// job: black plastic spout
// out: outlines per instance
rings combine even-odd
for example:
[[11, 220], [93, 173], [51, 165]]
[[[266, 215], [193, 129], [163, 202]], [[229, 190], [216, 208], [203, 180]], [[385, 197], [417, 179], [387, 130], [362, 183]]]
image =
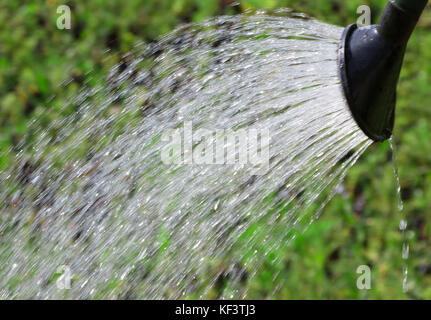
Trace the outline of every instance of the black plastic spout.
[[359, 27], [355, 24], [347, 27], [343, 34], [339, 50], [339, 63], [341, 79], [346, 99], [354, 119], [367, 136], [376, 141], [383, 141], [391, 137], [394, 125], [396, 98], [396, 89], [403, 61], [407, 43], [428, 1], [424, 0], [391, 0], [388, 4], [377, 25]]

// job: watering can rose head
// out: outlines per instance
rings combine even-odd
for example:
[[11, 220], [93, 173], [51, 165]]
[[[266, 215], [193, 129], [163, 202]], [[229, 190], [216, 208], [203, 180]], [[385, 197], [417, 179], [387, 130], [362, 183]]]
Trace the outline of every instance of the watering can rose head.
[[365, 134], [375, 141], [383, 141], [391, 137], [393, 128], [396, 100], [396, 89], [408, 41], [428, 1], [424, 0], [390, 0], [377, 25], [359, 27], [355, 24], [349, 26], [344, 30], [339, 49], [339, 68], [344, 94], [353, 117]]

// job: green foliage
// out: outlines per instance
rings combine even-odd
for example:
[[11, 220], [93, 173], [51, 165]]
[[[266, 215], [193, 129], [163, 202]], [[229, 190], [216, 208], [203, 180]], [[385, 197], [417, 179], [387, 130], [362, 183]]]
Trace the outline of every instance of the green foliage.
[[[428, 7], [410, 43], [400, 82], [395, 138], [398, 148], [398, 162], [406, 214], [408, 218], [411, 250], [409, 274], [411, 291], [407, 295], [402, 292], [402, 261], [401, 256], [402, 238], [398, 228], [402, 215], [398, 212], [395, 181], [391, 163], [391, 151], [387, 143], [373, 146], [350, 172], [345, 182], [346, 192], [334, 198], [323, 213], [322, 218], [291, 243], [270, 254], [283, 255], [283, 259], [276, 266], [267, 261], [251, 284], [249, 298], [353, 298], [431, 298], [431, 254], [430, 247], [431, 219], [427, 216], [431, 211], [431, 109], [428, 105], [431, 74], [431, 11]], [[182, 23], [201, 20], [207, 17], [252, 9], [272, 9], [290, 7], [329, 23], [345, 25], [355, 22], [358, 16], [356, 10], [359, 5], [370, 4], [375, 23], [387, 0], [243, 0], [239, 6], [231, 6], [231, 0], [90, 0], [85, 1], [31, 0], [7, 0], [0, 3], [0, 168], [9, 160], [4, 151], [15, 145], [28, 130], [28, 119], [43, 117], [47, 123], [60, 116], [59, 110], [84, 83], [86, 73], [90, 72], [94, 80], [102, 79], [113, 65], [139, 41], [150, 42]], [[366, 264], [372, 268], [372, 289], [366, 292], [356, 289], [356, 267]], [[57, 5], [68, 4], [72, 10], [72, 30], [60, 30], [56, 29]], [[108, 285], [111, 289], [122, 285], [114, 280]], [[274, 281], [280, 284], [279, 290], [274, 291]], [[61, 84], [66, 81], [73, 81], [67, 88]]]

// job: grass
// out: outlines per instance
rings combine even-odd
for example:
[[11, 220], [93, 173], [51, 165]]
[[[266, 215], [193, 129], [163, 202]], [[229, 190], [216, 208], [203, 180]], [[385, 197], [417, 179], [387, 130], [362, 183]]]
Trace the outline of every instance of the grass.
[[[398, 228], [402, 215], [397, 208], [396, 184], [391, 163], [391, 151], [388, 142], [372, 146], [350, 171], [345, 182], [346, 192], [334, 198], [323, 212], [321, 219], [289, 245], [280, 248], [278, 253], [285, 257], [279, 265], [265, 263], [265, 267], [251, 284], [249, 298], [316, 299], [360, 299], [364, 298], [377, 299], [431, 298], [431, 253], [430, 248], [431, 220], [431, 111], [429, 95], [431, 84], [431, 10], [429, 6], [410, 41], [400, 82], [394, 141], [398, 148], [398, 164], [406, 215], [409, 223], [408, 232], [410, 247], [409, 271], [410, 291], [406, 295], [402, 290], [402, 238]], [[0, 167], [8, 167], [12, 158], [6, 151], [11, 147], [16, 149], [18, 142], [29, 130], [28, 121], [37, 117], [48, 123], [62, 116], [59, 110], [67, 101], [69, 96], [76, 94], [85, 81], [87, 73], [91, 71], [94, 81], [104, 78], [110, 68], [121, 60], [136, 41], [150, 42], [182, 23], [201, 20], [207, 17], [252, 9], [271, 9], [289, 7], [308, 14], [326, 22], [343, 26], [355, 22], [358, 16], [356, 10], [359, 5], [367, 4], [371, 7], [375, 23], [387, 1], [343, 0], [242, 0], [239, 6], [228, 6], [230, 0], [115, 0], [69, 1], [43, 0], [23, 1], [8, 0], [0, 2]], [[72, 9], [72, 30], [57, 30], [56, 25], [56, 7], [67, 3]], [[372, 290], [358, 291], [356, 268], [361, 265], [370, 265], [372, 273]], [[274, 276], [282, 286], [274, 293]], [[65, 81], [73, 81], [68, 87], [60, 85]]]

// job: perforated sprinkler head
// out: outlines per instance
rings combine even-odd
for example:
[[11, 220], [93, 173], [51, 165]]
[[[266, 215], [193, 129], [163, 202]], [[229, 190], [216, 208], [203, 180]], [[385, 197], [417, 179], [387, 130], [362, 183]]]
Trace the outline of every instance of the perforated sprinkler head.
[[355, 24], [348, 26], [344, 31], [339, 50], [339, 64], [341, 80], [347, 102], [354, 119], [366, 135], [376, 141], [383, 141], [391, 137], [394, 125], [396, 98], [396, 89], [408, 41], [428, 1], [424, 0], [391, 0], [386, 7], [377, 25], [359, 27]]

